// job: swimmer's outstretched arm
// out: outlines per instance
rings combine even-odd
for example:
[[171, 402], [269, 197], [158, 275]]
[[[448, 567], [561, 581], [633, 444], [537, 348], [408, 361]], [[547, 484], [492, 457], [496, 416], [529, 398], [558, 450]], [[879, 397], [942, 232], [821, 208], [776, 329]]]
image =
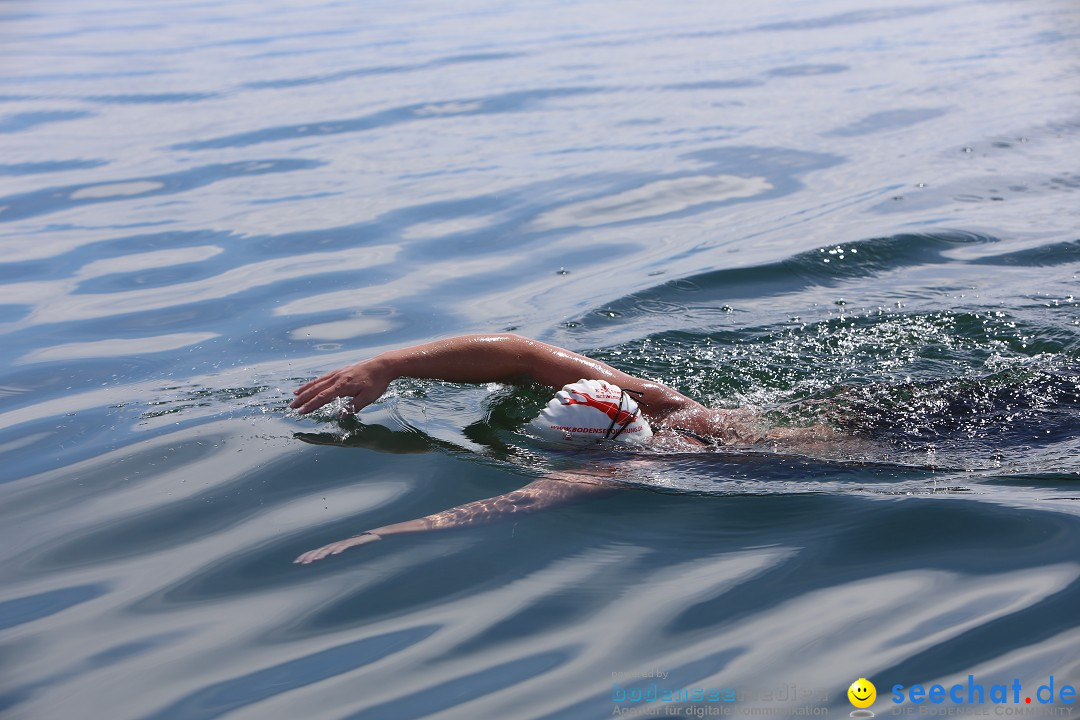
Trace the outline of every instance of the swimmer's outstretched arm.
[[622, 388], [641, 392], [638, 403], [650, 418], [659, 421], [679, 411], [699, 412], [705, 409], [699, 404], [665, 385], [632, 376], [601, 362], [553, 345], [511, 334], [460, 336], [388, 352], [367, 360], [330, 372], [298, 388], [290, 406], [302, 413], [309, 413], [339, 397], [352, 397], [351, 408], [355, 413], [377, 400], [394, 379], [405, 377], [467, 383], [503, 382], [508, 383], [536, 382], [556, 389], [584, 378], [608, 381]]
[[520, 489], [498, 496], [472, 502], [421, 518], [376, 528], [304, 553], [295, 559], [295, 563], [306, 564], [340, 553], [349, 548], [377, 541], [391, 535], [432, 531], [485, 524], [525, 513], [546, 509], [591, 497], [611, 494], [619, 485], [607, 479], [564, 475], [539, 479]]

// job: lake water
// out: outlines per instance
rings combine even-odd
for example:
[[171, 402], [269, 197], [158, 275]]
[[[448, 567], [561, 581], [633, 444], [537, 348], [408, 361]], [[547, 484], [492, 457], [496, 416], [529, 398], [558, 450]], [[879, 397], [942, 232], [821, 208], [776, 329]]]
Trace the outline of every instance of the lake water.
[[[848, 716], [847, 686], [860, 677], [877, 684], [877, 716], [930, 709], [1063, 711], [1061, 687], [1080, 685], [1080, 263], [1080, 10], [1075, 2], [623, 2], [305, 3], [10, 0], [0, 7], [0, 482], [0, 714], [7, 718], [531, 718], [770, 713]], [[786, 423], [838, 406], [862, 429], [858, 449], [568, 456], [528, 441], [520, 424], [546, 400], [539, 391], [402, 381], [355, 422], [328, 408], [304, 418], [286, 409], [293, 387], [323, 372], [393, 347], [459, 333], [513, 331], [559, 344], [675, 386], [710, 405], [759, 407]], [[617, 495], [480, 527], [387, 539], [305, 567], [291, 563], [299, 553], [356, 532], [511, 491], [552, 470], [612, 466], [629, 488]], [[894, 704], [891, 687], [969, 682], [1023, 686], [1007, 705]], [[719, 701], [635, 703], [654, 689], [715, 690]], [[1054, 677], [1053, 704], [1035, 694]]]

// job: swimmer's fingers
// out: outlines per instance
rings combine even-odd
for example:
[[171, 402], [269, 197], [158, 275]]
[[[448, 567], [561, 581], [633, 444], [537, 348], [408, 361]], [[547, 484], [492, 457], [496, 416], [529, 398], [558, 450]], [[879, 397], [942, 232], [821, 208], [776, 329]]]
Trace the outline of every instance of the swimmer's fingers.
[[331, 400], [336, 396], [331, 396], [318, 405], [307, 408], [313, 399], [333, 388], [337, 380], [339, 371], [335, 370], [305, 384], [294, 391], [295, 399], [289, 404], [292, 409], [300, 409], [301, 413], [309, 412]]
[[335, 381], [329, 381], [321, 385], [317, 385], [295, 398], [290, 405], [293, 409], [297, 409], [300, 414], [307, 414], [331, 402], [337, 398], [348, 394]]
[[332, 375], [336, 373], [336, 371], [328, 373], [305, 383], [295, 390], [293, 392], [294, 395], [301, 395], [313, 387], [323, 382]]
[[378, 541], [381, 537], [373, 533], [362, 533], [362, 534], [326, 545], [322, 547], [307, 552], [297, 557], [294, 561], [295, 564], [308, 564], [324, 558], [330, 555], [336, 555], [351, 547]]
[[296, 398], [291, 402], [290, 407], [297, 410], [301, 414], [307, 414], [331, 402], [336, 398], [354, 395], [357, 391], [356, 384], [350, 381], [347, 374], [348, 367], [327, 374], [303, 386], [296, 391]]
[[303, 414], [308, 413], [325, 405], [338, 397], [352, 396], [352, 412], [356, 412], [377, 400], [387, 388], [393, 376], [385, 372], [379, 371], [376, 365], [370, 362], [362, 362], [329, 373], [303, 386], [296, 391], [296, 397], [289, 406]]

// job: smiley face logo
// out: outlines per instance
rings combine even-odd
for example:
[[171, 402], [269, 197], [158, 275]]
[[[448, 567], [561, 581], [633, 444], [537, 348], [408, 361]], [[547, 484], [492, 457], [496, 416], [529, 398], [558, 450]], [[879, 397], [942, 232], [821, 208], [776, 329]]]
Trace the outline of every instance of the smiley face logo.
[[872, 683], [864, 678], [860, 678], [850, 685], [847, 692], [849, 700], [856, 708], [866, 708], [872, 705], [876, 698], [876, 688]]

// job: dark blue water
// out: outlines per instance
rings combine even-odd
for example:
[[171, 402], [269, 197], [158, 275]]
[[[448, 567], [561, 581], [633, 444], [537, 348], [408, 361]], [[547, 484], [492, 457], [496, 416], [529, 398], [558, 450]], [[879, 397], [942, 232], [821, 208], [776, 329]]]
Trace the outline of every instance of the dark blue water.
[[[599, 718], [653, 712], [848, 716], [847, 686], [862, 676], [877, 684], [876, 714], [965, 707], [891, 702], [892, 686], [1021, 683], [1019, 702], [985, 710], [1077, 710], [1034, 695], [1040, 684], [1080, 686], [1080, 94], [1080, 12], [1074, 2], [772, 3], [157, 3], [13, 1], [0, 5], [0, 637], [0, 716], [16, 718]], [[461, 333], [507, 331], [539, 337], [672, 385], [712, 406], [757, 406], [779, 425], [831, 422], [853, 434], [847, 442], [774, 450], [569, 457], [529, 441], [519, 429], [547, 398], [535, 390], [402, 381], [355, 422], [328, 408], [302, 419], [286, 409], [291, 389], [315, 375], [393, 347]], [[492, 525], [387, 539], [305, 567], [292, 558], [334, 539], [514, 490], [551, 472], [594, 472], [597, 465], [626, 483], [626, 491]], [[680, 703], [619, 701], [620, 690], [716, 688], [722, 700]]]

